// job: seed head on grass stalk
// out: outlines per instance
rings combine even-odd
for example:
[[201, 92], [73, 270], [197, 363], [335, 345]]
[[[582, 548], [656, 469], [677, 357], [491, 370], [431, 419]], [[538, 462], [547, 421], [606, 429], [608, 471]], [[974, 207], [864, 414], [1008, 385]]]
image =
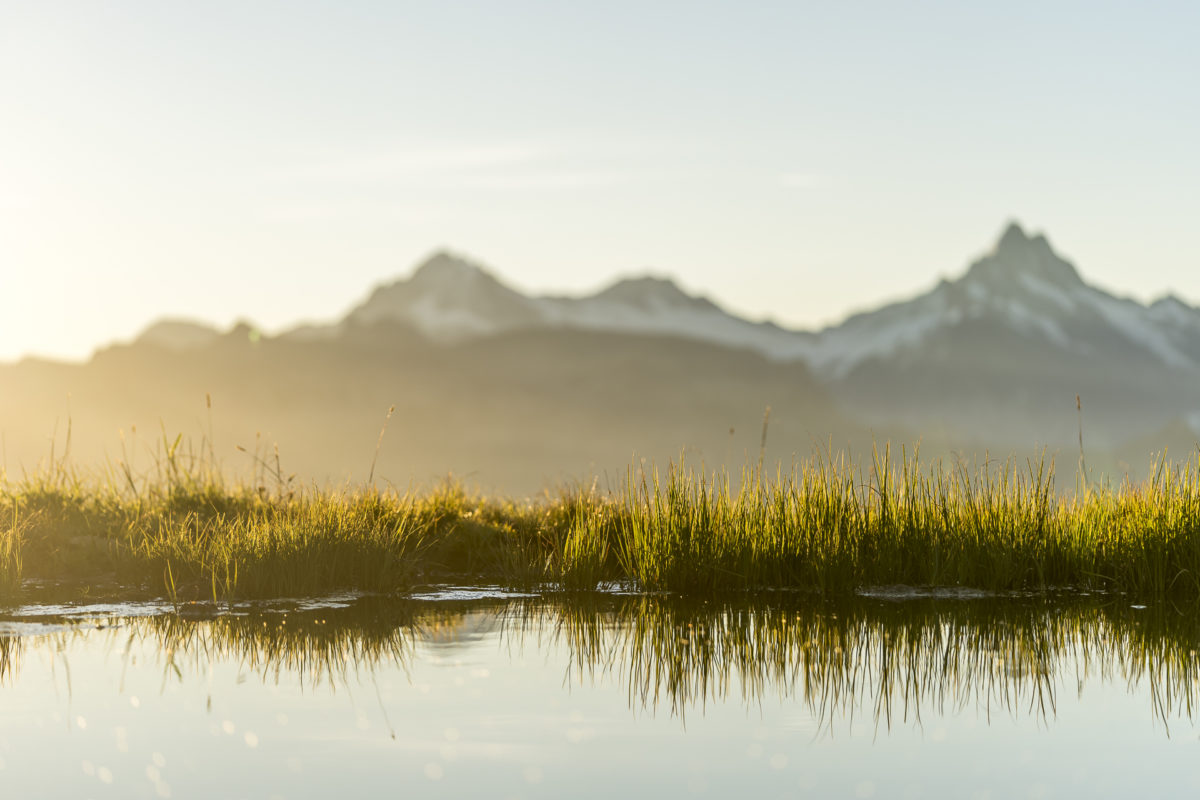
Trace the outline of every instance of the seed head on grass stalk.
[[378, 457], [386, 430], [389, 422], [395, 410], [394, 404], [389, 407], [379, 434], [372, 460], [367, 481], [368, 487], [373, 486], [373, 478]]

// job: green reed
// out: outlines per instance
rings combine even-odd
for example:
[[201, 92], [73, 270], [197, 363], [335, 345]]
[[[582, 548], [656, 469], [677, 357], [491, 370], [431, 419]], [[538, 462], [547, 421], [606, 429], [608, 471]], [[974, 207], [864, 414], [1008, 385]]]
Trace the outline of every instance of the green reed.
[[1066, 496], [1056, 489], [1052, 463], [1003, 461], [968, 465], [924, 464], [916, 455], [884, 448], [863, 464], [821, 455], [769, 476], [759, 466], [735, 476], [679, 466], [630, 470], [621, 489], [610, 494], [576, 487], [522, 502], [476, 496], [451, 483], [426, 493], [298, 488], [278, 470], [242, 485], [178, 457], [179, 444], [164, 441], [165, 463], [153, 477], [114, 469], [95, 477], [64, 469], [0, 484], [0, 592], [12, 594], [30, 577], [92, 594], [141, 592], [188, 599], [289, 596], [350, 589], [388, 593], [443, 580], [489, 581], [517, 587], [589, 591], [606, 581], [695, 595], [744, 590], [795, 589], [836, 597], [870, 585], [898, 584], [972, 587], [999, 592], [1059, 590], [1122, 592], [1141, 598], [1200, 603], [1200, 471], [1197, 464], [1161, 464], [1144, 483], [1086, 487]]

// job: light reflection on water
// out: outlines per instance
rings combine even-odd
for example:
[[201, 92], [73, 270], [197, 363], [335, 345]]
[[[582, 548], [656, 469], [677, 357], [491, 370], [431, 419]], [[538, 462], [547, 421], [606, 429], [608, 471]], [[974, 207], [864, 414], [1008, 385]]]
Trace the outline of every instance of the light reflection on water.
[[1146, 790], [1185, 796], [1200, 786], [1195, 704], [1200, 673], [1200, 623], [1187, 614], [1122, 605], [1066, 604], [1037, 600], [861, 600], [835, 605], [782, 597], [701, 603], [661, 597], [614, 596], [566, 602], [485, 595], [478, 599], [406, 601], [340, 597], [337, 602], [250, 607], [206, 619], [120, 608], [23, 609], [0, 620], [0, 781], [12, 797], [325, 797], [338, 794], [428, 796], [721, 796], [907, 797], [1126, 796]]

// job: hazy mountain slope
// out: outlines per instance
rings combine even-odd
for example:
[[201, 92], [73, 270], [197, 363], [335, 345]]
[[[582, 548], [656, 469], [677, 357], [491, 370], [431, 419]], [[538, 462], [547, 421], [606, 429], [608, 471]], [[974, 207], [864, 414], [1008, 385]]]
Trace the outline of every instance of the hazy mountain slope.
[[763, 408], [770, 403], [781, 448], [805, 452], [831, 434], [865, 440], [868, 428], [880, 439], [920, 435], [929, 450], [954, 448], [1028, 451], [1037, 444], [1076, 450], [1080, 423], [1093, 450], [1121, 451], [1127, 442], [1142, 451], [1159, 431], [1168, 431], [1177, 452], [1189, 429], [1176, 421], [1200, 419], [1200, 311], [1171, 296], [1147, 306], [1092, 286], [1039, 235], [1031, 236], [1014, 224], [962, 274], [910, 299], [858, 314], [815, 334], [739, 318], [663, 278], [624, 279], [591, 296], [525, 297], [483, 268], [446, 253], [435, 254], [409, 276], [378, 287], [340, 322], [306, 326], [253, 346], [247, 325], [221, 335], [201, 324], [168, 322], [153, 326], [131, 347], [111, 348], [79, 368], [31, 363], [0, 369], [0, 419], [9, 453], [43, 452], [55, 416], [65, 420], [68, 393], [73, 417], [112, 437], [117, 427], [164, 417], [176, 428], [200, 430], [199, 400], [211, 390], [230, 424], [223, 441], [252, 442], [256, 428], [294, 450], [306, 474], [328, 476], [363, 472], [384, 408], [397, 402], [396, 427], [411, 426], [407, 459], [396, 474], [426, 476], [447, 470], [475, 470], [497, 486], [532, 486], [537, 478], [577, 474], [623, 462], [635, 451], [666, 459], [685, 446], [721, 461], [750, 451]]
[[170, 437], [182, 430], [198, 447], [210, 428], [205, 393], [213, 397], [212, 422], [216, 451], [227, 466], [246, 471], [254, 462], [234, 445], [254, 451], [257, 431], [263, 444], [278, 442], [284, 469], [318, 481], [366, 478], [385, 411], [396, 405], [375, 473], [397, 484], [426, 483], [451, 471], [485, 487], [516, 493], [533, 492], [563, 480], [622, 475], [636, 454], [664, 465], [685, 450], [696, 464], [740, 466], [757, 460], [764, 408], [772, 406], [767, 458], [790, 461], [794, 452], [805, 456], [830, 436], [868, 438], [836, 413], [824, 392], [801, 364], [782, 364], [748, 353], [678, 338], [590, 332], [527, 330], [450, 345], [432, 343], [402, 325], [355, 325], [338, 339], [301, 342], [268, 338], [251, 343], [245, 329], [236, 329], [206, 348], [180, 352], [144, 344], [109, 348], [84, 366], [30, 362], [0, 368], [0, 418], [10, 472], [49, 456], [49, 438], [57, 419], [60, 455], [70, 417], [73, 460], [84, 465], [121, 455], [120, 428], [141, 470], [154, 464], [150, 453], [161, 440], [160, 420]]
[[1129, 473], [1135, 475], [1148, 472], [1149, 468], [1164, 456], [1177, 463], [1184, 462], [1194, 465], [1200, 456], [1198, 422], [1184, 419], [1176, 419], [1144, 435], [1124, 442], [1114, 455], [1118, 465], [1117, 474]]
[[175, 350], [184, 350], [206, 346], [214, 342], [220, 335], [219, 330], [213, 326], [200, 322], [182, 319], [166, 318], [153, 323], [138, 336], [140, 341]]

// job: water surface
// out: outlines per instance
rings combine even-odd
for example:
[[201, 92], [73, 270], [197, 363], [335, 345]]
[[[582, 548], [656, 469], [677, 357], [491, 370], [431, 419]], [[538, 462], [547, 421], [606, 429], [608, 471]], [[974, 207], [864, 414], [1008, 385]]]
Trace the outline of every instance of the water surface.
[[568, 600], [453, 589], [402, 599], [356, 598], [174, 610], [168, 604], [26, 606], [0, 615], [0, 784], [11, 797], [603, 797], [1064, 797], [1193, 796], [1200, 787], [1200, 742], [1194, 721], [1200, 628], [1193, 615], [1102, 599], [993, 598], [880, 594], [836, 605], [789, 595], [691, 603], [668, 597], [614, 595]]

